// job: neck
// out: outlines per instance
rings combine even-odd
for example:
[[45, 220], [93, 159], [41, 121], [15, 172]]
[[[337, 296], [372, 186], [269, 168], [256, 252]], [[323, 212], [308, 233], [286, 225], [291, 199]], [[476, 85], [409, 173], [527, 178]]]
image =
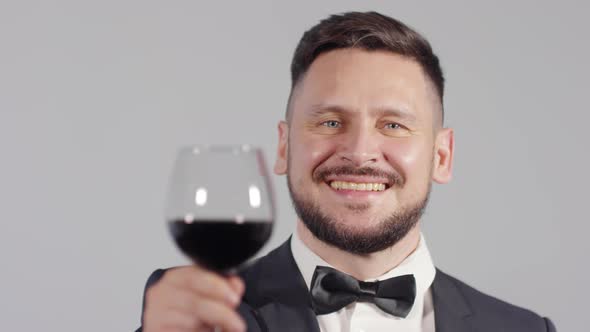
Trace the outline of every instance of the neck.
[[394, 245], [382, 251], [377, 252], [365, 255], [359, 255], [350, 253], [325, 243], [314, 236], [302, 222], [298, 219], [297, 226], [297, 231], [300, 238], [305, 245], [313, 252], [335, 268], [354, 277], [359, 280], [365, 280], [379, 277], [397, 266], [417, 248], [420, 240], [420, 230], [419, 223], [408, 232], [408, 234]]

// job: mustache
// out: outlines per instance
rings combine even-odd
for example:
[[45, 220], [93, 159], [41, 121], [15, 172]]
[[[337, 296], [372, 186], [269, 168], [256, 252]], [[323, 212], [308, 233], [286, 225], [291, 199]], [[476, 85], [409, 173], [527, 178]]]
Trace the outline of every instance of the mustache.
[[403, 181], [401, 177], [396, 173], [368, 167], [357, 168], [349, 165], [343, 165], [345, 166], [330, 167], [316, 170], [313, 175], [313, 180], [317, 182], [325, 182], [329, 176], [341, 176], [345, 175], [354, 176], [371, 176], [375, 177], [384, 178], [388, 180], [389, 186], [399, 185], [399, 186], [403, 185]]

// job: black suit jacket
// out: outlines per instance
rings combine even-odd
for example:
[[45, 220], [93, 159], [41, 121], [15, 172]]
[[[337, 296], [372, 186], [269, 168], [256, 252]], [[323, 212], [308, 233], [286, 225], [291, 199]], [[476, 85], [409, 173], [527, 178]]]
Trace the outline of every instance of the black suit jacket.
[[[315, 314], [312, 310], [309, 292], [304, 280], [294, 260], [290, 247], [290, 241], [286, 241], [284, 244], [240, 271], [240, 276], [245, 280], [246, 292], [238, 310], [247, 323], [248, 331], [257, 332], [308, 332], [320, 332]], [[555, 332], [555, 328], [551, 321], [525, 309], [517, 307], [484, 294], [437, 269], [432, 288], [436, 332]], [[166, 270], [157, 270], [148, 279], [146, 290], [161, 278]], [[136, 332], [142, 332], [140, 327]]]

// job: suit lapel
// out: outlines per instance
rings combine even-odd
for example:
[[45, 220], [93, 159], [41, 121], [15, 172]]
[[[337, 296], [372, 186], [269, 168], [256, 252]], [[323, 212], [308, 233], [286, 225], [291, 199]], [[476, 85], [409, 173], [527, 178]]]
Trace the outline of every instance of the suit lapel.
[[[300, 331], [321, 332], [315, 314], [312, 309], [309, 291], [292, 255], [289, 239], [283, 244], [255, 263], [250, 270], [243, 274], [247, 285], [245, 300], [256, 312], [268, 331]], [[266, 329], [263, 325], [262, 331]]]
[[436, 332], [473, 332], [477, 330], [472, 323], [473, 313], [466, 300], [450, 277], [437, 269], [435, 279], [432, 285], [432, 290], [434, 310], [435, 320], [435, 328]]
[[320, 332], [318, 323], [315, 314], [311, 309], [286, 305], [282, 303], [269, 303], [257, 309], [259, 315], [265, 323], [268, 330], [266, 331], [296, 332], [307, 331]]

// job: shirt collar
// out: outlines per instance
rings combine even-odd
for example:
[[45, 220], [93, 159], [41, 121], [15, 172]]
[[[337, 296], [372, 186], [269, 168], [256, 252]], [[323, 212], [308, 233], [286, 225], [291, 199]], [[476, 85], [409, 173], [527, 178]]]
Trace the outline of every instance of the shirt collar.
[[[397, 266], [379, 277], [363, 281], [371, 281], [387, 279], [393, 277], [408, 274], [413, 274], [416, 280], [417, 295], [424, 294], [431, 285], [435, 277], [436, 271], [422, 233], [421, 232], [419, 243], [415, 251], [411, 253], [408, 257]], [[309, 290], [311, 282], [316, 266], [326, 266], [335, 268], [328, 263], [309, 249], [300, 238], [297, 231], [294, 231], [291, 240], [291, 248], [294, 259], [303, 277]]]

